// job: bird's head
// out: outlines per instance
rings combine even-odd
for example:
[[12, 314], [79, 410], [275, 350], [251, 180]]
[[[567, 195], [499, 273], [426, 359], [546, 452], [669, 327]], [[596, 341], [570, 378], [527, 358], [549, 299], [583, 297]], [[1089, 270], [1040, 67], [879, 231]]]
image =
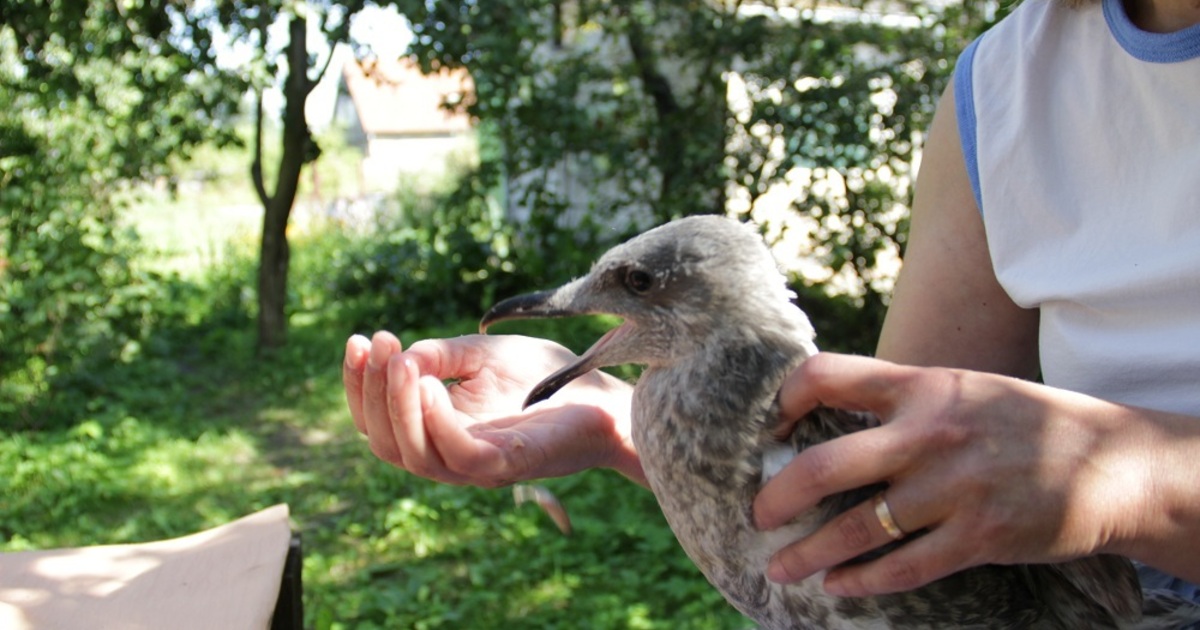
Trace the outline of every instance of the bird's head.
[[556, 372], [535, 387], [525, 402], [527, 406], [545, 399], [572, 380], [596, 368], [633, 363], [659, 367], [692, 357], [697, 351], [733, 337], [745, 337], [765, 328], [810, 343], [814, 333], [805, 315], [789, 301], [794, 297], [770, 252], [753, 228], [726, 217], [698, 216], [677, 220], [646, 232], [606, 252], [588, 274], [556, 289], [518, 296], [496, 303], [479, 322], [482, 333], [493, 323], [506, 320], [563, 317], [586, 314], [611, 314], [625, 319], [622, 325], [606, 334], [572, 364]]

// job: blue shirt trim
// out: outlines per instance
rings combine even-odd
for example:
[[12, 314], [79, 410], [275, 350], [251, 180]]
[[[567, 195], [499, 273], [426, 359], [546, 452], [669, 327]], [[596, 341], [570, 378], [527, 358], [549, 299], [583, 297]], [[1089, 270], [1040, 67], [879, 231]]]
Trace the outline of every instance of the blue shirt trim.
[[981, 215], [983, 210], [978, 167], [976, 130], [976, 119], [973, 96], [973, 58], [981, 37], [974, 40], [959, 56], [954, 73], [954, 91], [957, 123], [962, 151], [970, 184]]
[[1148, 62], [1159, 63], [1171, 63], [1185, 61], [1200, 57], [1200, 24], [1170, 33], [1154, 33], [1141, 30], [1128, 17], [1121, 0], [1103, 0], [1103, 12], [1111, 33], [1124, 50], [1137, 59]]

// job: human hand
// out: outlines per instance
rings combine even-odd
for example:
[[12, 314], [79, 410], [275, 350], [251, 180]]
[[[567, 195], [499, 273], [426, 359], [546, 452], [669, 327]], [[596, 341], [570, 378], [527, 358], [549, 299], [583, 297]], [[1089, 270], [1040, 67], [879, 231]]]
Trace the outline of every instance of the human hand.
[[1128, 408], [1025, 381], [976, 372], [902, 366], [873, 359], [821, 353], [788, 376], [779, 394], [784, 420], [798, 419], [818, 405], [875, 413], [882, 425], [805, 449], [762, 489], [753, 506], [757, 523], [771, 530], [817, 504], [824, 496], [880, 482], [889, 483], [885, 498], [898, 526], [906, 533], [926, 531], [873, 561], [847, 566], [838, 565], [892, 541], [869, 501], [846, 511], [807, 537], [775, 553], [767, 573], [772, 580], [795, 583], [826, 568], [825, 589], [836, 595], [861, 596], [909, 590], [963, 569], [982, 564], [1056, 562], [1115, 549], [1132, 539], [1154, 465], [1142, 432], [1129, 431]]
[[348, 405], [358, 430], [368, 436], [371, 451], [381, 459], [420, 476], [447, 483], [497, 487], [528, 479], [566, 475], [590, 467], [612, 467], [639, 481], [641, 470], [628, 435], [631, 386], [613, 377], [596, 371], [577, 380], [552, 399], [522, 411], [523, 398], [542, 378], [576, 358], [569, 350], [553, 342], [529, 337], [475, 335], [417, 342], [404, 352], [396, 336], [380, 331], [370, 340], [356, 334], [347, 341], [343, 375]]

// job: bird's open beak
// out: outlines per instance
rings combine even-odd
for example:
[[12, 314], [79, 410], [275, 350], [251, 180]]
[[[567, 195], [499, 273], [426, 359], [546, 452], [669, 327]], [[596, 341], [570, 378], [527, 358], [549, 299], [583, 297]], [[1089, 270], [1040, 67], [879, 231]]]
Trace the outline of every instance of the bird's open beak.
[[[555, 318], [604, 312], [589, 308], [586, 303], [587, 291], [581, 291], [580, 287], [584, 279], [579, 279], [555, 290], [522, 295], [506, 299], [496, 304], [487, 311], [480, 322], [479, 330], [482, 335], [490, 325], [500, 321], [525, 319]], [[610, 331], [594, 344], [578, 359], [547, 377], [532, 389], [523, 404], [524, 408], [547, 399], [570, 382], [594, 369], [624, 363], [621, 350], [623, 346], [620, 342], [632, 329], [632, 325], [627, 322]]]

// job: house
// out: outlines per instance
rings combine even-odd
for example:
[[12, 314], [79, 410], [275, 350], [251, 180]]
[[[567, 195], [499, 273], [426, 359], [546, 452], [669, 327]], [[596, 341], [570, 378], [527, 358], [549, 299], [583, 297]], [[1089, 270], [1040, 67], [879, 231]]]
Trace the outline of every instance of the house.
[[465, 112], [452, 108], [473, 92], [473, 85], [467, 72], [445, 70], [425, 76], [416, 63], [408, 58], [393, 59], [349, 60], [343, 68], [333, 112], [334, 122], [346, 130], [348, 142], [364, 151], [360, 172], [360, 184], [363, 191], [391, 191], [401, 179], [415, 182], [439, 180], [453, 161], [473, 161], [477, 152], [470, 118]]

